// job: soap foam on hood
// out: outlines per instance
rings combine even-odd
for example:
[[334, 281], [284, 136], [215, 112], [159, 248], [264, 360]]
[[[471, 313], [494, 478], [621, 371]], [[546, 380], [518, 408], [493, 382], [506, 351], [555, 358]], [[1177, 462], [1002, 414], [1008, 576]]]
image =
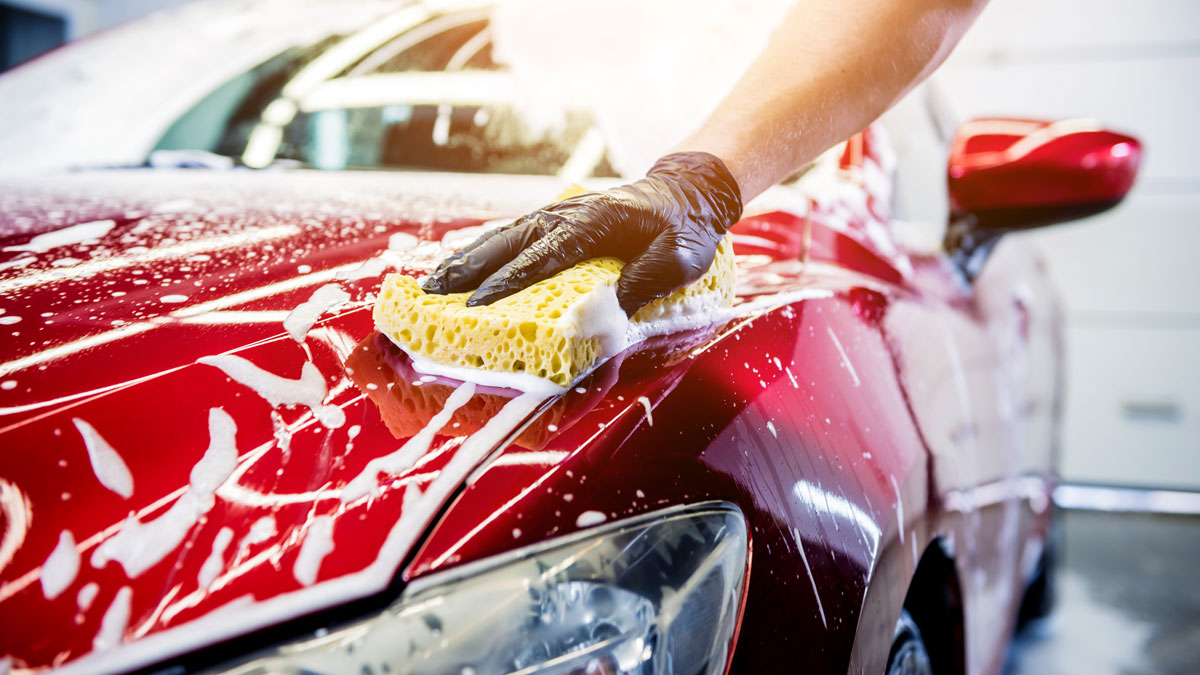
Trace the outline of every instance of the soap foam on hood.
[[224, 566], [224, 553], [232, 539], [233, 531], [230, 527], [222, 527], [215, 538], [209, 555], [205, 560], [198, 574], [197, 581], [198, 587], [208, 589], [220, 573]]
[[75, 541], [70, 531], [64, 530], [61, 534], [57, 545], [50, 555], [42, 565], [40, 578], [44, 596], [49, 600], [56, 598], [74, 582], [80, 566], [80, 558]]
[[121, 588], [117, 593], [102, 619], [100, 628], [93, 641], [93, 647], [96, 652], [103, 652], [119, 646], [123, 643], [131, 612], [131, 589], [127, 586]]
[[304, 586], [310, 586], [315, 583], [321, 562], [333, 549], [332, 533], [333, 529], [333, 520], [328, 516], [319, 516], [313, 520], [309, 526], [294, 565], [293, 572], [296, 580]]
[[345, 422], [345, 413], [340, 407], [323, 404], [327, 391], [325, 379], [319, 369], [311, 362], [307, 361], [303, 364], [300, 378], [295, 380], [283, 377], [267, 371], [242, 357], [230, 353], [199, 358], [198, 363], [212, 366], [219, 369], [232, 379], [250, 388], [274, 407], [297, 404], [306, 406], [323, 425], [330, 429], [342, 427]]
[[[393, 579], [397, 568], [425, 530], [432, 517], [493, 448], [517, 431], [521, 423], [546, 399], [541, 396], [525, 394], [511, 400], [478, 431], [467, 438], [423, 493], [411, 483], [404, 488], [402, 511], [380, 546], [375, 561], [363, 570], [322, 581], [311, 586], [258, 601], [249, 596], [243, 596], [199, 618], [143, 637], [110, 654], [97, 651], [64, 665], [63, 672], [77, 673], [105, 671], [126, 671], [146, 666], [177, 654], [321, 609], [379, 592]], [[128, 596], [121, 602], [115, 601], [111, 609], [112, 621], [105, 621], [103, 646], [107, 648], [119, 643], [127, 620]]]
[[294, 308], [283, 321], [283, 327], [297, 343], [302, 343], [306, 335], [322, 314], [334, 307], [350, 300], [350, 295], [337, 284], [326, 284], [314, 291], [309, 300]]
[[447, 424], [455, 412], [471, 398], [475, 391], [475, 385], [468, 382], [459, 386], [446, 400], [442, 410], [432, 417], [419, 432], [407, 440], [401, 448], [387, 455], [371, 459], [363, 470], [343, 487], [341, 494], [341, 502], [347, 503], [369, 495], [379, 496], [378, 477], [380, 473], [395, 475], [406, 471], [428, 452], [434, 435]]
[[124, 498], [128, 499], [133, 493], [133, 478], [124, 461], [111, 445], [87, 422], [79, 418], [72, 418], [72, 422], [83, 438], [93, 470], [99, 482], [105, 487]]
[[232, 474], [237, 465], [236, 426], [232, 418], [218, 407], [209, 410], [210, 444], [204, 455], [191, 471], [189, 487], [166, 512], [157, 518], [142, 523], [132, 515], [123, 523], [117, 533], [103, 542], [94, 550], [90, 561], [93, 567], [101, 568], [112, 560], [120, 562], [129, 578], [136, 578], [161, 561], [178, 547], [199, 518], [210, 510], [214, 503], [214, 493]]
[[59, 247], [66, 246], [97, 243], [104, 236], [115, 227], [115, 220], [99, 220], [74, 225], [35, 236], [25, 244], [4, 247], [3, 251], [21, 251], [37, 253], [43, 253]]

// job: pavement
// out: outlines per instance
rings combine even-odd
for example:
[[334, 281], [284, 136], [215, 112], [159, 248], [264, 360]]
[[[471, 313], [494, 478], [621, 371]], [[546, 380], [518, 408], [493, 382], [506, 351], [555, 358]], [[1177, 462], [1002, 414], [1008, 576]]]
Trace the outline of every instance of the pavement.
[[1057, 603], [1053, 615], [1030, 624], [1015, 636], [1004, 671], [1004, 675], [1194, 675], [1200, 673], [1200, 516], [1138, 514], [1089, 511], [1063, 511], [1064, 549], [1057, 584]]

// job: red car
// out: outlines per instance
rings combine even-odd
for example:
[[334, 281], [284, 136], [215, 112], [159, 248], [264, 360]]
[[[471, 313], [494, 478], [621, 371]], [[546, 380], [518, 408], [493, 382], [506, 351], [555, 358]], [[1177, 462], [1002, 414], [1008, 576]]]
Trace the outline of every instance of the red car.
[[[1141, 152], [1136, 140], [1081, 122], [974, 121], [958, 129], [949, 160], [950, 223], [944, 249], [916, 244], [893, 199], [919, 164], [892, 152], [882, 126], [869, 129], [750, 206], [732, 233], [739, 274], [736, 307], [707, 326], [635, 344], [562, 395], [545, 397], [425, 375], [372, 327], [371, 301], [385, 271], [422, 274], [485, 223], [539, 206], [575, 177], [601, 183], [616, 176], [586, 113], [574, 112], [553, 132], [526, 135], [491, 55], [484, 9], [350, 9], [328, 4], [323, 25], [312, 3], [273, 13], [272, 42], [207, 6], [121, 29], [55, 52], [0, 79], [0, 107], [12, 113], [0, 146], [7, 168], [43, 163], [42, 170], [0, 178], [0, 673], [217, 670], [244, 673], [998, 673], [1017, 615], [1045, 609], [1062, 349], [1054, 295], [1038, 260], [1006, 232], [1094, 213], [1118, 202], [1131, 186]], [[104, 88], [105, 60], [143, 39], [167, 40], [221, 29], [250, 65], [232, 75], [233, 55], [208, 53], [213, 69], [192, 81], [175, 68], [158, 106], [128, 102], [125, 90], [151, 86], [134, 78]], [[76, 82], [36, 98], [34, 83]]]

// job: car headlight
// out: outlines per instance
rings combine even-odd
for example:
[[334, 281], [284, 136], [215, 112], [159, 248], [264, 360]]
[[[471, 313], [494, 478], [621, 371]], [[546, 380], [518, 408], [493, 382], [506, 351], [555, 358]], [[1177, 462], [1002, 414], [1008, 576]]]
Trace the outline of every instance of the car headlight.
[[705, 675], [724, 672], [739, 612], [748, 557], [748, 540], [744, 516], [732, 506], [712, 503], [663, 511], [593, 529], [421, 579], [410, 585], [395, 604], [379, 614], [305, 641], [275, 647], [223, 671], [239, 675], [287, 673], [358, 673], [488, 675], [495, 673]]

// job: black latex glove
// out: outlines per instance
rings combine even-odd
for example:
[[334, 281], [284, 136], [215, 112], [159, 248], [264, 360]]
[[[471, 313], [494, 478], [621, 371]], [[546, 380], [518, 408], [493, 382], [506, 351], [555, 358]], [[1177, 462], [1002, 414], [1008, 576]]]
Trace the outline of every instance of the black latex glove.
[[467, 302], [468, 306], [484, 305], [505, 297], [587, 259], [614, 256], [626, 262], [617, 285], [617, 297], [621, 307], [630, 317], [642, 306], [700, 278], [713, 263], [717, 245], [726, 230], [740, 218], [742, 207], [739, 186], [720, 159], [705, 152], [680, 152], [661, 157], [642, 180], [602, 192], [583, 194], [545, 207], [480, 237], [461, 251], [447, 258], [423, 284], [424, 291], [442, 294], [477, 289]]

